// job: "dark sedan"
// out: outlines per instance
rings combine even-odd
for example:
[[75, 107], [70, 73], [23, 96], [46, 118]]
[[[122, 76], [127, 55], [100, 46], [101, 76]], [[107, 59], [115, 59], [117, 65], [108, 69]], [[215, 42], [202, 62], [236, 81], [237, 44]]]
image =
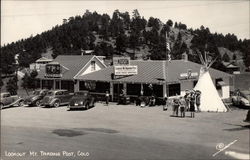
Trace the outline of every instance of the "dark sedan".
[[28, 97], [26, 99], [25, 97], [24, 104], [31, 106], [40, 106], [41, 102], [41, 101], [48, 92], [50, 90], [46, 89], [39, 89], [41, 90], [37, 90], [32, 93], [33, 94]]
[[75, 92], [73, 97], [71, 99], [68, 107], [69, 107], [70, 111], [72, 109], [89, 109], [90, 107], [94, 107], [95, 103], [95, 98], [91, 95], [90, 94], [88, 91], [78, 91], [80, 92]]

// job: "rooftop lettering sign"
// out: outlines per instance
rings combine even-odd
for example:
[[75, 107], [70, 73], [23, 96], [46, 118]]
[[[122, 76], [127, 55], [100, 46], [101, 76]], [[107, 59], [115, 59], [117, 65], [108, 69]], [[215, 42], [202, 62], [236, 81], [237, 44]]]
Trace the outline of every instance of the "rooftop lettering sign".
[[45, 77], [49, 77], [54, 78], [52, 77], [57, 78], [62, 77], [61, 71], [61, 67], [60, 64], [47, 64], [45, 68], [46, 70]]
[[118, 76], [123, 75], [134, 75], [138, 74], [138, 70], [137, 66], [133, 65], [134, 66], [114, 66], [114, 75]]
[[189, 79], [193, 79], [197, 78], [199, 74], [197, 73], [199, 72], [192, 72], [192, 70], [188, 70], [187, 73], [180, 73], [179, 79], [184, 80]]
[[130, 57], [114, 57], [113, 60], [113, 65], [116, 66], [126, 65], [130, 65]]

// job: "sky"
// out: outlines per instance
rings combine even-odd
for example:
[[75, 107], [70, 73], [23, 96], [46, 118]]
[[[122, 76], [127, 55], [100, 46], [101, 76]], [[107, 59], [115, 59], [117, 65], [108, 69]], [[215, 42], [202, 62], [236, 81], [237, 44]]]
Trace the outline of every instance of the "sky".
[[169, 18], [174, 22], [180, 22], [186, 24], [188, 28], [192, 28], [194, 29], [198, 28], [202, 25], [209, 28], [212, 33], [220, 33], [225, 34], [229, 33], [234, 34], [240, 39], [249, 39], [250, 35], [249, 29], [250, 19], [249, 14], [250, 14], [249, 10], [250, 0], [231, 0], [217, 1], [195, 0], [191, 1], [185, 0], [178, 0], [174, 1], [172, 0], [150, 1], [151, 0], [137, 1], [133, 0], [127, 1], [86, 1], [88, 0], [81, 1], [77, 0], [71, 1], [48, 1], [50, 0], [42, 1], [27, 1], [17, 0], [13, 1], [7, 0], [1, 0], [1, 45], [17, 41], [18, 40], [27, 38], [51, 29], [53, 26], [62, 24], [63, 20], [75, 15], [83, 15], [87, 9], [92, 12], [96, 11], [97, 13], [102, 14], [107, 13], [112, 17], [113, 11], [117, 9], [121, 12], [129, 11], [131, 17], [133, 9], [138, 9], [141, 16], [148, 20], [149, 17], [159, 18], [164, 24]]

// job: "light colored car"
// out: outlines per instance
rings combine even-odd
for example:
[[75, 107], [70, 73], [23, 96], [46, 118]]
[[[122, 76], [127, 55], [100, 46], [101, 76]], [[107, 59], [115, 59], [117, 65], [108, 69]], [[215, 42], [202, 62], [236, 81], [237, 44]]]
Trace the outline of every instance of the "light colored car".
[[18, 106], [22, 106], [24, 101], [22, 98], [16, 95], [13, 95], [13, 96], [8, 92], [3, 92], [2, 94], [1, 92], [0, 107], [1, 109], [17, 105]]
[[71, 94], [66, 90], [51, 90], [51, 92], [50, 90], [42, 100], [41, 105], [53, 107], [59, 107], [61, 105], [68, 105], [71, 98], [72, 98], [73, 94]]
[[250, 90], [246, 90], [242, 91], [235, 91], [232, 96], [231, 99], [232, 97], [232, 101], [233, 105], [237, 106], [250, 107]]

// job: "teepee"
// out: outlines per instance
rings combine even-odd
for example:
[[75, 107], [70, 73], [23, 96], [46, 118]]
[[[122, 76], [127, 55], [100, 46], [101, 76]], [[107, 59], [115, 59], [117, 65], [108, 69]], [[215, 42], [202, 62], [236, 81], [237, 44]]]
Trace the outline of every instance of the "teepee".
[[200, 59], [202, 63], [204, 66], [200, 68], [200, 73], [198, 81], [195, 87], [194, 86], [194, 90], [198, 90], [201, 91], [200, 102], [200, 110], [202, 111], [221, 112], [226, 112], [227, 110], [214, 85], [212, 79], [208, 70], [215, 61], [216, 59], [214, 60], [209, 63], [206, 57], [206, 53], [205, 52], [205, 57], [204, 59], [200, 53]]

